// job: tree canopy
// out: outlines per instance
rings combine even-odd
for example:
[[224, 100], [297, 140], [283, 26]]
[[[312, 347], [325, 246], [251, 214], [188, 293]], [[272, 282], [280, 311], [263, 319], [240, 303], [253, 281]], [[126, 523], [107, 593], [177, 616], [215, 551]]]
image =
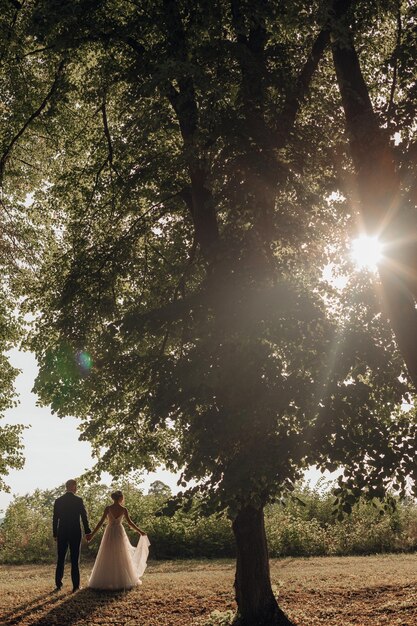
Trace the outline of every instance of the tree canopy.
[[[414, 370], [407, 351], [415, 316], [412, 283], [385, 267], [380, 272], [388, 313], [381, 304], [377, 275], [355, 272], [348, 254], [349, 242], [365, 224], [368, 230], [385, 219], [384, 237], [404, 232], [404, 223], [415, 231], [414, 147], [415, 77], [412, 71], [415, 8], [405, 2], [336, 0], [332, 2], [203, 1], [44, 0], [22, 4], [10, 2], [3, 18], [8, 62], [13, 67], [2, 87], [10, 103], [1, 169], [12, 207], [25, 207], [28, 227], [41, 225], [34, 256], [22, 263], [19, 287], [26, 295], [23, 309], [35, 318], [27, 344], [36, 354], [41, 368], [34, 390], [60, 416], [71, 414], [80, 417], [82, 437], [92, 443], [98, 458], [97, 468], [118, 475], [139, 467], [151, 470], [161, 463], [172, 469], [181, 469], [184, 486], [193, 478], [211, 507], [228, 508], [238, 539], [242, 511], [260, 511], [267, 502], [287, 493], [306, 467], [341, 468], [339, 507], [347, 513], [360, 494], [381, 497], [388, 487], [402, 494], [415, 482], [416, 421], [414, 408], [403, 410], [405, 400], [412, 404]], [[401, 231], [387, 217], [400, 184], [408, 201], [401, 207]], [[328, 277], [329, 270], [346, 276], [347, 285], [339, 290]], [[413, 266], [414, 242], [408, 244], [403, 274]], [[391, 174], [376, 200], [381, 172]], [[404, 314], [409, 322], [406, 337], [400, 334]], [[397, 262], [400, 247], [397, 242], [390, 262]]]

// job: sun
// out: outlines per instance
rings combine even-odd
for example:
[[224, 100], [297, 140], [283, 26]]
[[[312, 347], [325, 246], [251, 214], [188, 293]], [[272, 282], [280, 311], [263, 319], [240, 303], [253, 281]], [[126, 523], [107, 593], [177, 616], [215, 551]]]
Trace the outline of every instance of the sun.
[[382, 246], [377, 237], [373, 236], [362, 235], [351, 242], [351, 258], [359, 269], [366, 269], [375, 272], [377, 271], [377, 267], [382, 258]]

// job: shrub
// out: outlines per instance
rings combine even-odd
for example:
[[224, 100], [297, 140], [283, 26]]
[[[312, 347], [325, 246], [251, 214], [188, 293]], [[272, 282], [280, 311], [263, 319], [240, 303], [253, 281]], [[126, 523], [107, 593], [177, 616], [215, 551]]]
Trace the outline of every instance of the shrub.
[[[271, 557], [290, 556], [338, 555], [364, 554], [393, 551], [415, 550], [417, 543], [417, 507], [413, 499], [400, 502], [394, 512], [381, 514], [382, 506], [363, 501], [353, 507], [351, 515], [342, 521], [337, 521], [333, 514], [332, 503], [334, 499], [327, 484], [319, 483], [313, 490], [308, 483], [299, 486], [292, 497], [285, 504], [277, 503], [266, 507], [265, 523]], [[125, 493], [126, 504], [133, 520], [149, 534], [151, 542], [151, 557], [159, 559], [232, 557], [235, 553], [234, 541], [230, 523], [225, 514], [204, 516], [197, 499], [188, 512], [179, 509], [171, 518], [161, 513], [169, 495], [169, 488], [159, 483], [146, 496], [132, 481], [116, 485]], [[56, 549], [51, 530], [53, 501], [62, 493], [61, 489], [41, 491], [15, 498], [8, 508], [0, 530], [0, 561], [10, 563], [54, 561]], [[79, 485], [89, 515], [90, 523], [93, 528], [101, 516], [105, 506], [111, 503], [109, 495], [113, 487], [95, 484]], [[90, 545], [83, 545], [84, 555], [93, 558], [99, 547], [101, 532]], [[127, 529], [133, 544], [137, 541], [137, 535]]]

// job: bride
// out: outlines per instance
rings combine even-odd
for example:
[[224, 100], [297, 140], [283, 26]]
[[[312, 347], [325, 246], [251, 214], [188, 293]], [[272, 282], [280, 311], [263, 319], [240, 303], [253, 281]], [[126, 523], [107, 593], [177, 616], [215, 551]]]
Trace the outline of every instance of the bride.
[[[105, 508], [102, 517], [91, 534], [86, 536], [89, 543], [107, 519], [107, 523], [92, 572], [87, 587], [95, 589], [115, 590], [130, 589], [141, 583], [140, 579], [146, 567], [150, 543], [146, 534], [130, 519], [127, 509], [123, 506], [124, 500], [123, 493], [119, 490], [111, 494], [113, 504]], [[128, 525], [140, 534], [140, 538], [136, 548], [132, 546], [122, 524], [124, 518]]]

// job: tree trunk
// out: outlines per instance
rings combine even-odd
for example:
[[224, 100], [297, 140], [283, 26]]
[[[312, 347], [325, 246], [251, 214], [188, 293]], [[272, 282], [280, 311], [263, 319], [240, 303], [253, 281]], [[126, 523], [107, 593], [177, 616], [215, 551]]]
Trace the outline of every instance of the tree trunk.
[[268, 551], [264, 523], [264, 513], [263, 508], [257, 509], [251, 506], [246, 506], [238, 514], [233, 523], [233, 530], [236, 542], [237, 556], [235, 583], [236, 600], [238, 607], [238, 615], [235, 622], [235, 626], [293, 626], [291, 622], [280, 609], [272, 592], [270, 577]]

